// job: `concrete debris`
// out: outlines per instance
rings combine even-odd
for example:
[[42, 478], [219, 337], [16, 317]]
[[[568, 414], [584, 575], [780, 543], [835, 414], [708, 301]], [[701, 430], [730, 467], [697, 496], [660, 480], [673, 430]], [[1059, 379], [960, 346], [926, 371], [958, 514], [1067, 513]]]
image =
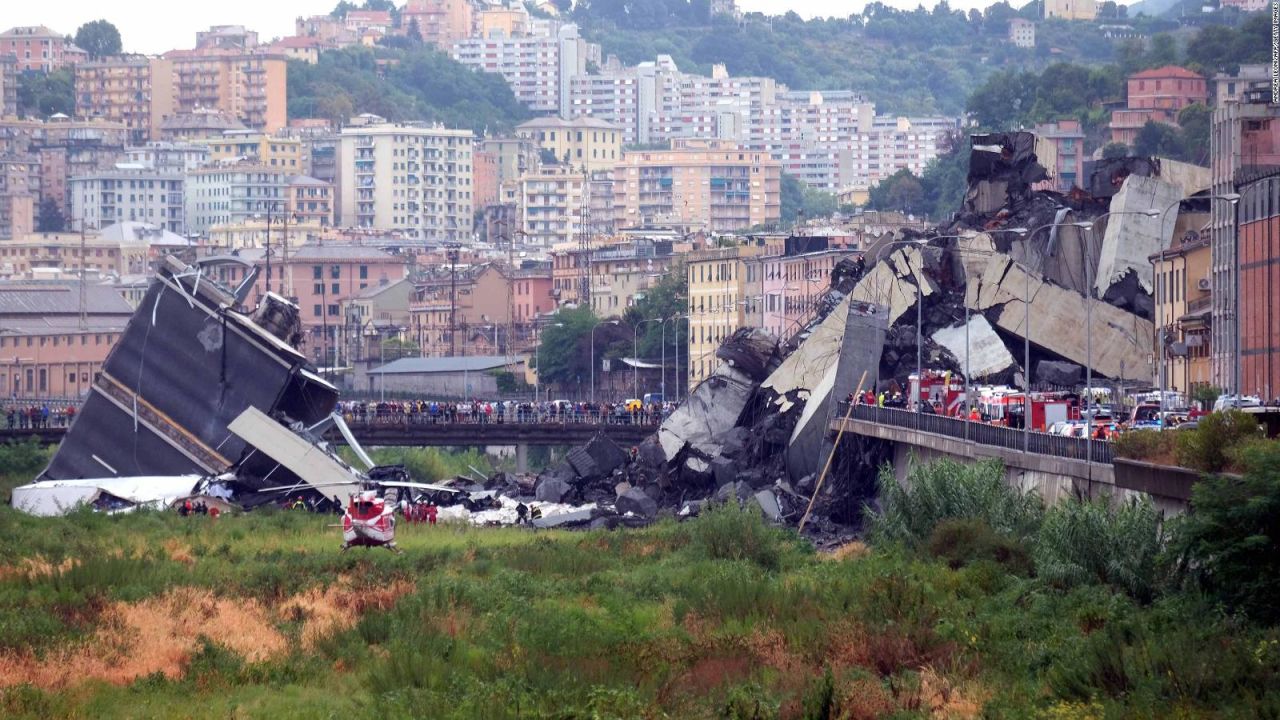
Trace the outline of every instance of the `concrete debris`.
[[1016, 364], [1015, 359], [1002, 340], [996, 333], [984, 315], [978, 314], [972, 316], [966, 330], [964, 323], [940, 329], [933, 333], [932, 340], [949, 351], [956, 360], [962, 371], [967, 369], [972, 379], [983, 380], [1006, 372]]
[[653, 518], [657, 512], [657, 502], [642, 490], [638, 488], [632, 488], [622, 495], [618, 497], [615, 506], [619, 513], [632, 514], [644, 518]]
[[660, 426], [658, 438], [668, 462], [672, 462], [692, 445], [715, 447], [720, 437], [737, 425], [743, 411], [756, 388], [756, 384], [750, 377], [725, 363], [721, 365], [705, 380], [694, 389], [685, 400]]
[[777, 523], [781, 522], [782, 518], [782, 512], [776, 495], [771, 490], [763, 490], [753, 494], [753, 499], [764, 515], [770, 522]]
[[1177, 219], [1174, 213], [1164, 211], [1173, 207], [1182, 196], [1179, 187], [1158, 178], [1132, 175], [1125, 179], [1120, 189], [1111, 199], [1108, 220], [1099, 259], [1095, 288], [1097, 296], [1105, 296], [1111, 285], [1129, 273], [1134, 274], [1143, 290], [1149, 295], [1152, 290], [1152, 268], [1149, 257], [1168, 248]]
[[1074, 388], [1084, 380], [1085, 374], [1083, 367], [1074, 363], [1061, 361], [1041, 360], [1036, 364], [1034, 377], [1037, 382], [1043, 385]]
[[754, 382], [760, 382], [768, 375], [777, 359], [777, 341], [769, 331], [757, 328], [743, 328], [734, 332], [716, 351], [716, 357]]
[[1130, 176], [1151, 177], [1160, 174], [1160, 161], [1153, 158], [1131, 157], [1107, 158], [1094, 161], [1088, 161], [1084, 163], [1085, 192], [1091, 197], [1097, 199], [1109, 199], [1120, 191], [1124, 183]]
[[538, 501], [556, 503], [560, 503], [573, 489], [569, 483], [559, 477], [548, 477], [540, 480], [535, 487], [535, 497]]

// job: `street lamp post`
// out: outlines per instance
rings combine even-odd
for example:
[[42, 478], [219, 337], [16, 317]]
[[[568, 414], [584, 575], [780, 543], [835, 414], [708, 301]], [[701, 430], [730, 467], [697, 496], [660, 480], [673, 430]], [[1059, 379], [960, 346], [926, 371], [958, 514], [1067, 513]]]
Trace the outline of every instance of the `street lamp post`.
[[[638, 387], [638, 367], [635, 363], [639, 363], [638, 350], [638, 328], [646, 323], [657, 322], [662, 322], [661, 318], [654, 318], [652, 319], [643, 319], [636, 323], [633, 328], [633, 397], [639, 398]], [[663, 350], [665, 354], [665, 346]]]
[[609, 320], [593, 325], [590, 332], [590, 356], [591, 370], [590, 374], [591, 390], [591, 400], [594, 407], [596, 401], [595, 384], [595, 373], [596, 359], [594, 351], [594, 331], [602, 324], [618, 325], [620, 321], [614, 320]]

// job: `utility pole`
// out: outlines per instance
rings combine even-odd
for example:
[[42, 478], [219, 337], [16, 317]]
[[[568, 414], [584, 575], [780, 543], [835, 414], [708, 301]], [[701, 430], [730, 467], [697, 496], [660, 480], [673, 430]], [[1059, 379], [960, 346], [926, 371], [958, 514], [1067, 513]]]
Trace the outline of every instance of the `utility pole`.
[[456, 327], [456, 305], [457, 301], [456, 286], [456, 267], [459, 256], [459, 251], [456, 243], [448, 243], [446, 247], [446, 256], [450, 263], [451, 283], [450, 312], [449, 328], [450, 356], [456, 356], [456, 341], [455, 337]]
[[270, 294], [272, 290], [271, 258], [270, 241], [271, 226], [272, 220], [273, 204], [267, 204], [266, 236], [265, 243], [266, 293]]
[[80, 229], [80, 252], [79, 295], [79, 330], [84, 331], [88, 330], [87, 315], [86, 265], [87, 261], [86, 238], [83, 214], [79, 221]]
[[590, 191], [590, 181], [589, 174], [584, 168], [583, 177], [583, 186], [581, 196], [579, 247], [579, 260], [581, 264], [579, 270], [579, 302], [590, 307], [591, 293], [591, 267], [590, 232], [588, 227]]

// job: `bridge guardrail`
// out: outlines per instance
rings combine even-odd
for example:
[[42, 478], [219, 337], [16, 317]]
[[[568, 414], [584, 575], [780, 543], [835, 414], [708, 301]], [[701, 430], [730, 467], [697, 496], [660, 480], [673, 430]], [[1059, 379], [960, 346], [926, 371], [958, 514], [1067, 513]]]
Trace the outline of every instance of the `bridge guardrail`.
[[[919, 413], [907, 410], [860, 404], [853, 406], [851, 417], [876, 424], [905, 428], [1022, 452], [1025, 443], [1029, 452], [1067, 459], [1084, 461], [1088, 458], [1097, 463], [1111, 464], [1113, 459], [1111, 442], [1097, 440], [1053, 435], [1032, 431], [1026, 439], [1022, 430], [927, 413]], [[848, 409], [847, 404], [841, 408], [842, 412]]]

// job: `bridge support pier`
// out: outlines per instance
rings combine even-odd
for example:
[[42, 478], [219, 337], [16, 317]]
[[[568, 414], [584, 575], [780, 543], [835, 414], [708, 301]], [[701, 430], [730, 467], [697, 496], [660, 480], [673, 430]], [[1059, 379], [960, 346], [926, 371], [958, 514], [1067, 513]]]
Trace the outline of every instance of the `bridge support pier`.
[[526, 474], [528, 471], [528, 451], [529, 447], [527, 443], [518, 443], [516, 446], [516, 472], [519, 474]]

